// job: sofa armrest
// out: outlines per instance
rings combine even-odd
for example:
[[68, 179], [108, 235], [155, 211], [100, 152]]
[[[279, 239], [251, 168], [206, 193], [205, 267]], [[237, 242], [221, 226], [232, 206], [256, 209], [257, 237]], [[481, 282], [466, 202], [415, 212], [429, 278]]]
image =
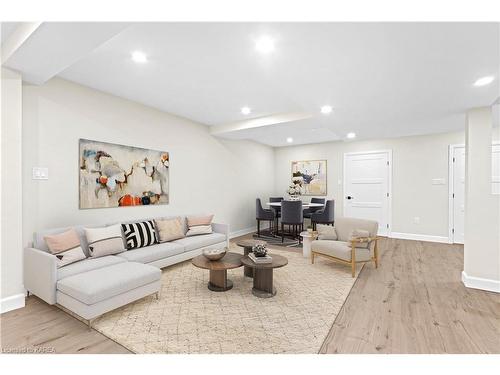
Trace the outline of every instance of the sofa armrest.
[[24, 285], [27, 290], [50, 304], [55, 304], [56, 302], [57, 265], [57, 258], [52, 254], [33, 248], [24, 248]]
[[229, 225], [227, 224], [216, 223], [212, 223], [212, 229], [214, 232], [223, 234], [226, 236], [227, 246], [228, 248], [229, 246]]

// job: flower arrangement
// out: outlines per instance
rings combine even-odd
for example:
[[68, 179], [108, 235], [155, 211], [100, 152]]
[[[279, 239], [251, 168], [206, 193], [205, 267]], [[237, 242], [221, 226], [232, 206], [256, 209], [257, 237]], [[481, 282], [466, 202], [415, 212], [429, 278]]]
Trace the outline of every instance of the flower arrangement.
[[286, 192], [288, 195], [293, 196], [298, 196], [302, 195], [303, 188], [302, 187], [302, 178], [298, 177], [292, 177], [292, 182], [289, 186]]
[[253, 245], [252, 250], [253, 252], [256, 257], [265, 257], [267, 254], [267, 249], [266, 245], [260, 244], [258, 244], [254, 246]]

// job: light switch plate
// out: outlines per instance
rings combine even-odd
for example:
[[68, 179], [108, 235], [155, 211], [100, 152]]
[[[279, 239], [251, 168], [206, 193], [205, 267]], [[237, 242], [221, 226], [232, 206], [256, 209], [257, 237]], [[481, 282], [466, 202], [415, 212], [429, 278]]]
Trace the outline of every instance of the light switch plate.
[[432, 184], [435, 185], [444, 185], [446, 183], [444, 178], [434, 178], [436, 179], [432, 179]]
[[33, 180], [48, 180], [48, 168], [46, 167], [33, 167], [32, 172], [32, 176]]

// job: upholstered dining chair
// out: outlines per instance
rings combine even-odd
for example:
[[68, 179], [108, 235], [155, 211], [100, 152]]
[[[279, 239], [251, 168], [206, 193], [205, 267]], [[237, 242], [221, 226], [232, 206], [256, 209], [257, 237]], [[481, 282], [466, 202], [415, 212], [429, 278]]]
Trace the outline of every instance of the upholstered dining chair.
[[286, 201], [282, 201], [281, 228], [282, 242], [284, 242], [285, 232], [285, 225], [288, 226], [288, 230], [287, 234], [291, 235], [294, 238], [298, 237], [300, 244], [301, 240], [300, 233], [303, 229], [303, 216], [302, 201], [299, 200], [295, 201]]
[[[270, 203], [279, 202], [281, 202], [285, 199], [282, 197], [270, 197], [269, 200]], [[277, 217], [281, 217], [281, 207], [272, 207], [272, 208], [276, 213]]]
[[312, 207], [309, 208], [304, 210], [303, 213], [304, 218], [311, 218], [311, 214], [318, 211], [322, 210], [322, 208], [324, 208], [325, 202], [325, 198], [317, 198], [313, 197], [312, 199], [311, 197], [311, 203], [316, 203], [323, 204], [323, 207]]
[[334, 200], [328, 200], [323, 210], [318, 211], [311, 214], [311, 222], [313, 226], [313, 229], [316, 229], [316, 224], [321, 224], [334, 225]]
[[272, 231], [273, 225], [275, 218], [275, 213], [273, 210], [269, 209], [264, 209], [262, 206], [261, 199], [257, 197], [256, 202], [256, 209], [257, 231], [257, 236], [260, 237], [260, 222], [263, 221], [267, 221], [269, 222], [271, 233]]
[[321, 256], [331, 260], [350, 265], [351, 269], [352, 277], [355, 277], [356, 269], [356, 263], [373, 261], [377, 269], [379, 264], [378, 255], [378, 222], [374, 221], [354, 218], [341, 217], [336, 219], [334, 228], [324, 225], [318, 225], [318, 239], [311, 242], [311, 263], [314, 264], [315, 256]]

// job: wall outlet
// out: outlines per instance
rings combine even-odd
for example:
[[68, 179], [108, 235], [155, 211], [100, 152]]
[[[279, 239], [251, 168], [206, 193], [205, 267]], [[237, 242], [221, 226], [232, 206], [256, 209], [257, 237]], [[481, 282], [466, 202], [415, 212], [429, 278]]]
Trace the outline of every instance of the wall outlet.
[[48, 168], [46, 167], [33, 167], [32, 172], [32, 179], [35, 180], [48, 180]]
[[420, 224], [420, 217], [414, 217], [414, 224]]

